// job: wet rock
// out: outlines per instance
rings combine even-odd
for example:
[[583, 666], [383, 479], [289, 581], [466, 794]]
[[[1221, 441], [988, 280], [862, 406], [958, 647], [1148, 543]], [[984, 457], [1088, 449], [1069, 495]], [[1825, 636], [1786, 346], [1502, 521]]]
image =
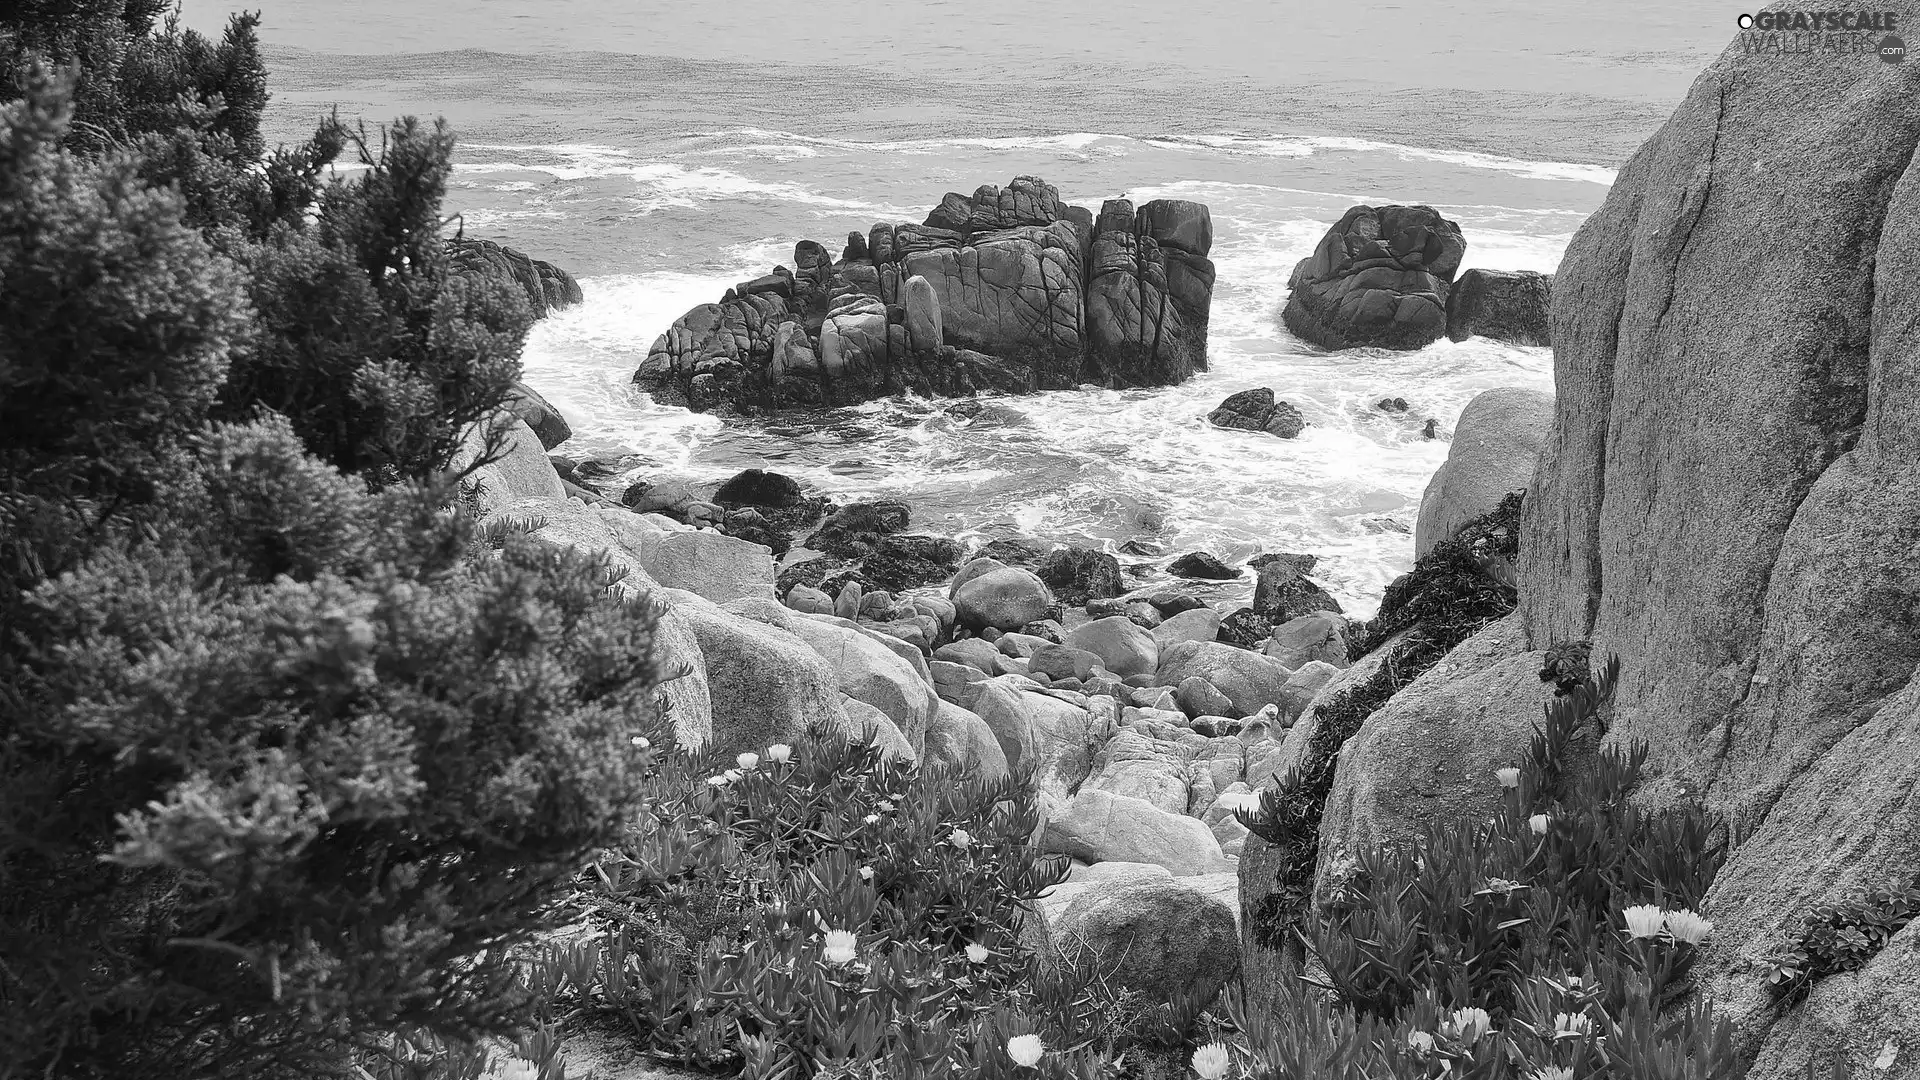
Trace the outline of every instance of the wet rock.
[[1259, 649], [1272, 632], [1272, 620], [1251, 608], [1239, 608], [1222, 618], [1216, 636], [1217, 640], [1245, 649]]
[[1231, 580], [1241, 577], [1240, 571], [1227, 566], [1216, 557], [1206, 552], [1194, 552], [1182, 556], [1169, 565], [1168, 572], [1179, 577], [1213, 580]]
[[1368, 347], [1417, 350], [1444, 335], [1448, 327], [1445, 309], [1449, 287], [1467, 246], [1457, 225], [1428, 206], [1359, 206], [1352, 207], [1327, 233], [1314, 253], [1297, 265], [1289, 283], [1290, 295], [1282, 317], [1288, 329], [1303, 339], [1329, 349]]
[[959, 543], [946, 537], [905, 534], [879, 536], [872, 541], [869, 553], [861, 560], [861, 572], [870, 584], [896, 592], [944, 581], [954, 573], [960, 562], [962, 551]]
[[860, 558], [870, 553], [883, 537], [903, 531], [910, 522], [910, 508], [905, 504], [891, 499], [852, 503], [833, 512], [804, 543], [809, 548], [845, 558]]
[[1447, 337], [1456, 342], [1475, 336], [1527, 346], [1551, 346], [1551, 304], [1553, 275], [1526, 271], [1498, 271], [1475, 268], [1464, 271], [1450, 289], [1446, 301]]
[[1049, 552], [1035, 567], [1036, 574], [1063, 604], [1084, 605], [1096, 600], [1117, 597], [1124, 591], [1117, 559], [1110, 554], [1081, 548], [1066, 547]]
[[1217, 427], [1269, 433], [1287, 439], [1297, 437], [1308, 424], [1299, 410], [1289, 402], [1277, 400], [1273, 389], [1262, 387], [1238, 392], [1228, 397], [1206, 417], [1208, 422]]
[[742, 471], [725, 482], [713, 495], [712, 501], [724, 507], [735, 508], [747, 506], [777, 508], [791, 507], [800, 504], [806, 497], [798, 482], [784, 475], [755, 468]]
[[1262, 566], [1258, 572], [1252, 606], [1253, 611], [1275, 622], [1283, 623], [1298, 616], [1324, 610], [1338, 613], [1343, 610], [1336, 599], [1320, 586], [1284, 562], [1275, 561]]
[[534, 317], [541, 318], [552, 312], [578, 304], [584, 299], [580, 287], [571, 274], [545, 261], [533, 259], [519, 251], [485, 239], [458, 237], [447, 240], [448, 263], [452, 276], [494, 280], [505, 283], [525, 296]]
[[1196, 597], [1177, 589], [1168, 588], [1155, 591], [1143, 598], [1164, 616], [1171, 616], [1184, 611], [1207, 606], [1205, 602]]

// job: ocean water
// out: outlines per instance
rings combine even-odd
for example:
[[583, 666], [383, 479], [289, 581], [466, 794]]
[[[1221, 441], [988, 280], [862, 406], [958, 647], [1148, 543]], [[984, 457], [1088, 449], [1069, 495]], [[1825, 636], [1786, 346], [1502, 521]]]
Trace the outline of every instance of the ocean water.
[[[1481, 0], [1455, 5], [1195, 2], [1180, 4], [958, 2], [675, 5], [594, 0], [306, 0], [263, 3], [264, 31], [274, 90], [269, 137], [295, 140], [329, 107], [373, 126], [404, 114], [445, 117], [461, 138], [449, 208], [467, 229], [567, 267], [580, 277], [587, 302], [539, 323], [524, 354], [528, 380], [564, 412], [577, 433], [562, 453], [623, 460], [634, 477], [660, 472], [717, 480], [750, 465], [777, 469], [836, 497], [890, 496], [914, 506], [916, 530], [986, 539], [1017, 534], [1106, 547], [1147, 539], [1171, 554], [1205, 548], [1230, 561], [1277, 549], [1320, 555], [1319, 576], [1355, 615], [1371, 613], [1385, 584], [1410, 566], [1419, 497], [1448, 444], [1420, 437], [1420, 420], [1438, 418], [1444, 436], [1474, 393], [1496, 385], [1552, 386], [1550, 352], [1473, 340], [1404, 353], [1364, 350], [1330, 354], [1294, 339], [1279, 322], [1290, 269], [1351, 204], [1424, 201], [1460, 223], [1469, 243], [1466, 266], [1552, 271], [1577, 225], [1603, 200], [1615, 166], [1654, 129], [1734, 32], [1734, 7], [1640, 1], [1597, 7]], [[1210, 371], [1177, 388], [992, 398], [979, 408], [912, 399], [758, 422], [722, 421], [654, 404], [629, 383], [652, 341], [681, 313], [790, 258], [797, 239], [838, 246], [876, 221], [918, 221], [947, 193], [1019, 176], [1041, 175], [1075, 203], [1176, 196], [1208, 203], [1216, 228]], [[1201, 418], [1228, 393], [1264, 384], [1301, 409], [1311, 424], [1296, 440], [1210, 429]], [[187, 24], [217, 31], [225, 5], [188, 0]], [[1416, 419], [1394, 419], [1369, 407], [1381, 397], [1405, 397]]]

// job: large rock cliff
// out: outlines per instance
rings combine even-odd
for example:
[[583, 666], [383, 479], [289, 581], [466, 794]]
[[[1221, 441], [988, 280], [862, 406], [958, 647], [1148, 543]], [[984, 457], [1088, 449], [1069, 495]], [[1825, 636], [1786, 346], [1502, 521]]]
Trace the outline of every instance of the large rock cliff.
[[[1554, 420], [1524, 507], [1520, 613], [1530, 651], [1590, 639], [1595, 660], [1617, 654], [1623, 670], [1609, 718], [1613, 743], [1643, 740], [1652, 747], [1644, 803], [1702, 797], [1735, 825], [1736, 845], [1707, 902], [1716, 928], [1700, 973], [1717, 1010], [1733, 1019], [1754, 1080], [1818, 1074], [1920, 1078], [1920, 1008], [1914, 1004], [1920, 928], [1908, 926], [1856, 970], [1817, 979], [1807, 1000], [1782, 1009], [1766, 993], [1766, 961], [1793, 942], [1814, 906], [1913, 880], [1920, 856], [1920, 324], [1920, 63], [1884, 63], [1872, 52], [1748, 53], [1738, 41], [1698, 79], [1670, 120], [1624, 166], [1606, 202], [1571, 242], [1553, 286]], [[1324, 818], [1323, 846], [1391, 831], [1401, 814], [1386, 790], [1369, 794], [1365, 781], [1393, 765], [1372, 755], [1406, 752], [1390, 735], [1411, 707], [1394, 698], [1345, 749], [1338, 767], [1346, 800]], [[1524, 663], [1502, 681], [1491, 667], [1460, 690], [1521, 700], [1541, 687]], [[1434, 743], [1432, 767], [1485, 768], [1480, 758]], [[1920, 5], [1884, 4], [1904, 26], [1920, 26]]]

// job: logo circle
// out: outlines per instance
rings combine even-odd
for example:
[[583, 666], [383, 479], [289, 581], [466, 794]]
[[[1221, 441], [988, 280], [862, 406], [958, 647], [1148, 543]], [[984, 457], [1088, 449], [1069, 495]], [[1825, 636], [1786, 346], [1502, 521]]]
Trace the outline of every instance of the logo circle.
[[1737, 25], [1742, 30], [1748, 30], [1752, 28], [1754, 24], [1754, 17], [1750, 14], [1742, 14], [1737, 17]]
[[1897, 36], [1889, 34], [1880, 41], [1878, 51], [1881, 59], [1886, 63], [1895, 64], [1903, 62], [1906, 56], [1906, 47], [1904, 41]]

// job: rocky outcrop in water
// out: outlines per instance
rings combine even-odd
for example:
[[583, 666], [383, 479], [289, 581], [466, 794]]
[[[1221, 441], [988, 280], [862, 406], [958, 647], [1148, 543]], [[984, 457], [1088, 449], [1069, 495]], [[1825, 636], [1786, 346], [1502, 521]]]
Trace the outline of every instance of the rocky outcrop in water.
[[1464, 271], [1448, 290], [1445, 307], [1448, 339], [1459, 342], [1475, 336], [1522, 345], [1543, 347], [1551, 344], [1550, 320], [1553, 275], [1527, 271], [1498, 271], [1475, 268]]
[[1285, 326], [1297, 336], [1328, 349], [1364, 347], [1417, 350], [1447, 333], [1446, 305], [1449, 289], [1467, 246], [1458, 226], [1428, 206], [1359, 206], [1352, 207], [1327, 233], [1313, 254], [1297, 264], [1290, 281], [1291, 294], [1282, 314]]
[[865, 237], [850, 236], [838, 261], [813, 240], [796, 244], [793, 268], [779, 267], [682, 316], [656, 341], [633, 381], [660, 401], [699, 410], [756, 410], [843, 405], [908, 391], [929, 395], [962, 395], [984, 390], [1024, 393], [1090, 383], [1112, 387], [1171, 385], [1206, 367], [1206, 333], [1214, 275], [1211, 220], [1205, 205], [1160, 199], [1136, 207], [1126, 199], [1107, 200], [1098, 215], [1060, 202], [1056, 189], [1034, 177], [1020, 177], [1007, 187], [983, 186], [970, 197], [952, 193], [919, 224], [876, 224]]
[[1307, 423], [1300, 411], [1289, 402], [1277, 400], [1273, 390], [1264, 386], [1234, 393], [1208, 414], [1207, 421], [1217, 427], [1240, 430], [1261, 431], [1283, 438], [1294, 438], [1303, 431]]
[[545, 261], [533, 259], [523, 253], [488, 240], [458, 237], [447, 241], [449, 261], [457, 275], [497, 279], [510, 284], [525, 295], [535, 317], [543, 317], [551, 312], [580, 303], [583, 298], [581, 288], [571, 274]]

